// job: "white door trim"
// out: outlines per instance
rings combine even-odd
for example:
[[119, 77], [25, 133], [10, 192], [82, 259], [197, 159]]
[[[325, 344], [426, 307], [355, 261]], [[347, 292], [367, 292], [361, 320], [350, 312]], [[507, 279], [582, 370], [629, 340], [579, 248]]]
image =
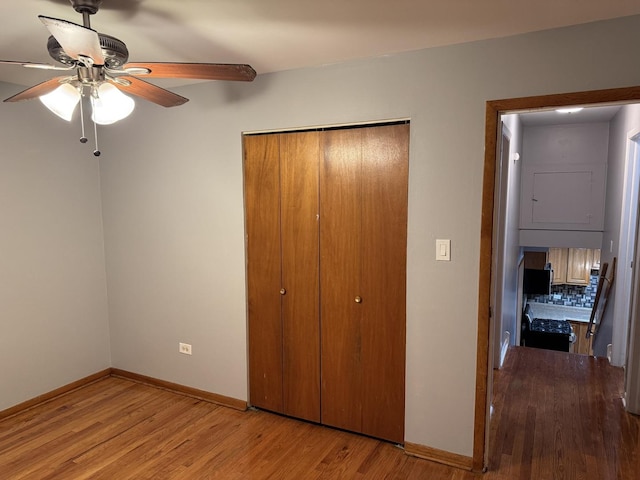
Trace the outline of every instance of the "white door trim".
[[627, 133], [621, 219], [618, 254], [618, 274], [613, 317], [619, 320], [613, 323], [611, 364], [618, 366], [626, 365], [627, 353], [628, 336], [634, 284], [633, 279], [633, 271], [631, 267], [634, 256], [638, 226], [638, 204], [640, 185], [640, 129], [634, 129]]

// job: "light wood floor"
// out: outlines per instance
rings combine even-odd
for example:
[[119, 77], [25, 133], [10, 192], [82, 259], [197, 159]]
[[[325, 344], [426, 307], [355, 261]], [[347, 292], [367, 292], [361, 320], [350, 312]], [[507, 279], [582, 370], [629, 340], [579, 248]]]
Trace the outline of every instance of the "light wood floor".
[[567, 479], [639, 479], [638, 436], [640, 420], [623, 412], [620, 399], [621, 370], [610, 367], [605, 361], [573, 355], [522, 348], [510, 350], [504, 369], [497, 374], [491, 436], [492, 440], [491, 470], [482, 476], [407, 456], [401, 449], [387, 443], [258, 411], [241, 412], [115, 377], [107, 378], [0, 422], [0, 476], [3, 480], [154, 479], [280, 479], [287, 480], [344, 479], [443, 479], [460, 480]]

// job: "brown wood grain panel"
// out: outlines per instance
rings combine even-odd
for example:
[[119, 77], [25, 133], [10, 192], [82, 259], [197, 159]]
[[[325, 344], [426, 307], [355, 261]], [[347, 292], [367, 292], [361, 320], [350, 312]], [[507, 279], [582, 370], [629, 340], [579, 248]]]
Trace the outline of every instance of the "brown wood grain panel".
[[485, 157], [483, 169], [483, 180], [480, 243], [479, 274], [477, 350], [476, 357], [476, 383], [474, 420], [473, 471], [481, 471], [485, 463], [485, 449], [487, 430], [487, 399], [489, 376], [489, 337], [490, 333], [489, 322], [492, 254], [493, 220], [496, 163], [499, 115], [499, 109], [488, 101], [485, 110]]
[[360, 280], [361, 274], [361, 144], [361, 129], [326, 131], [324, 137], [324, 156], [320, 170], [320, 266], [322, 353], [321, 367], [322, 371], [322, 423], [353, 431], [361, 431], [362, 425], [362, 339], [361, 326], [362, 304], [355, 303], [355, 297], [362, 295]]
[[123, 92], [129, 94], [138, 96], [162, 106], [167, 107], [172, 107], [182, 105], [190, 100], [175, 93], [153, 84], [132, 76], [126, 76], [127, 84], [118, 83], [114, 81], [110, 83]]
[[56, 89], [62, 85], [61, 80], [65, 80], [68, 77], [55, 77], [28, 88], [4, 100], [4, 102], [14, 102], [33, 99], [49, 93]]
[[319, 319], [319, 281], [318, 176], [320, 149], [320, 132], [300, 132], [281, 135], [280, 161], [281, 167], [282, 285], [286, 292], [282, 297], [283, 347], [283, 368], [284, 414], [316, 422], [320, 422], [320, 342]]
[[[404, 439], [404, 399], [407, 195], [408, 163], [408, 125], [389, 126], [255, 136], [252, 144], [245, 143], [245, 183], [247, 208], [251, 403], [260, 407], [401, 443]], [[282, 400], [277, 405], [269, 404], [259, 396], [266, 397], [264, 384], [269, 377], [282, 382]], [[265, 293], [267, 284], [274, 286], [279, 272], [280, 311], [273, 305], [263, 308], [261, 302], [273, 298]], [[279, 361], [282, 368], [281, 378], [266, 373], [276, 369]], [[279, 139], [277, 152], [268, 153], [273, 139]], [[278, 332], [278, 313], [282, 337], [279, 345], [273, 340]], [[279, 167], [279, 182], [263, 171], [272, 172]], [[280, 271], [276, 261], [277, 241], [281, 258]], [[280, 214], [270, 218], [277, 205]], [[256, 318], [269, 318], [264, 322], [256, 322]]]
[[138, 68], [144, 68], [150, 71], [146, 74], [139, 75], [146, 78], [180, 78], [210, 80], [243, 81], [252, 81], [257, 74], [251, 66], [243, 64], [221, 64], [199, 63], [181, 63], [151, 62], [137, 63], [133, 62], [125, 65], [123, 69]]
[[282, 344], [281, 299], [280, 291], [281, 285], [280, 200], [279, 135], [274, 135], [244, 136], [244, 174], [247, 264], [248, 330], [250, 404], [281, 413], [283, 409]]
[[404, 441], [405, 370], [406, 278], [407, 216], [409, 137], [409, 124], [365, 128], [362, 132], [362, 226], [361, 247], [362, 265], [362, 371], [363, 433], [400, 443]]
[[405, 442], [405, 452], [410, 455], [452, 466], [466, 470], [471, 470], [472, 466], [472, 461], [471, 457], [455, 454], [419, 444], [415, 444], [410, 442]]

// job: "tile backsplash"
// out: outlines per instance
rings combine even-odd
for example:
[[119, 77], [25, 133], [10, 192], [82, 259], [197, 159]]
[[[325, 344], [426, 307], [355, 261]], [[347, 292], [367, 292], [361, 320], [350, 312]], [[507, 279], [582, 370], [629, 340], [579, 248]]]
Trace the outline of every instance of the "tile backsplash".
[[590, 284], [586, 286], [564, 285], [552, 285], [550, 295], [529, 295], [528, 300], [532, 302], [588, 308], [593, 308], [599, 276], [599, 270], [591, 270]]

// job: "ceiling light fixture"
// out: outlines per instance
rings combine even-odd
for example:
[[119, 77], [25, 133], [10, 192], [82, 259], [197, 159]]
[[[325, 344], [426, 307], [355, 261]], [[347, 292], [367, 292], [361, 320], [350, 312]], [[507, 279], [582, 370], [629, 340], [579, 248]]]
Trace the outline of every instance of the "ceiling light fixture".
[[134, 100], [121, 92], [113, 85], [105, 82], [97, 87], [93, 87], [91, 96], [92, 108], [92, 120], [99, 125], [109, 125], [125, 118], [131, 114], [135, 106]]
[[86, 143], [87, 139], [84, 134], [84, 116], [81, 99], [84, 95], [84, 88], [90, 89], [90, 98], [92, 110], [91, 118], [94, 124], [94, 131], [96, 138], [96, 147], [94, 151], [94, 156], [99, 156], [100, 152], [97, 145], [97, 125], [110, 125], [129, 116], [135, 108], [135, 103], [133, 99], [123, 93], [116, 87], [107, 81], [102, 80], [98, 78], [81, 81], [74, 80], [64, 83], [51, 92], [39, 97], [40, 101], [51, 111], [59, 117], [67, 121], [71, 121], [77, 105], [80, 103], [82, 135], [80, 139], [81, 143]]
[[67, 121], [71, 121], [73, 113], [81, 97], [79, 90], [66, 82], [51, 92], [47, 94], [40, 96], [39, 99], [47, 108], [59, 117]]
[[[133, 99], [119, 91], [115, 86], [105, 82], [97, 86], [91, 86], [92, 120], [96, 123], [102, 125], [112, 124], [129, 116], [135, 108], [135, 103]], [[51, 111], [59, 117], [67, 121], [71, 121], [74, 111], [82, 96], [79, 88], [75, 87], [69, 83], [65, 83], [52, 92], [39, 97], [40, 101]]]
[[[10, 60], [0, 60], [0, 64], [10, 64], [39, 69], [68, 72], [35, 85], [4, 100], [6, 102], [15, 102], [37, 98], [59, 117], [71, 122], [76, 106], [80, 105], [82, 136], [79, 141], [86, 144], [87, 140], [84, 134], [84, 103], [91, 103], [93, 124], [97, 133], [97, 124], [104, 125], [111, 124], [125, 118], [134, 110], [135, 102], [125, 94], [137, 96], [164, 107], [173, 107], [184, 104], [188, 99], [137, 77], [235, 81], [252, 81], [257, 74], [250, 65], [242, 64], [159, 62], [128, 63], [129, 54], [126, 44], [117, 38], [99, 32], [91, 28], [90, 17], [98, 12], [103, 0], [70, 0], [73, 9], [82, 15], [82, 25], [65, 20], [42, 15], [38, 17], [51, 34], [47, 42], [48, 53], [60, 65]], [[96, 140], [95, 156], [100, 155]]]
[[579, 112], [584, 109], [582, 108], [584, 107], [570, 107], [566, 108], [560, 108], [556, 109], [556, 112], [562, 114], [571, 114]]

